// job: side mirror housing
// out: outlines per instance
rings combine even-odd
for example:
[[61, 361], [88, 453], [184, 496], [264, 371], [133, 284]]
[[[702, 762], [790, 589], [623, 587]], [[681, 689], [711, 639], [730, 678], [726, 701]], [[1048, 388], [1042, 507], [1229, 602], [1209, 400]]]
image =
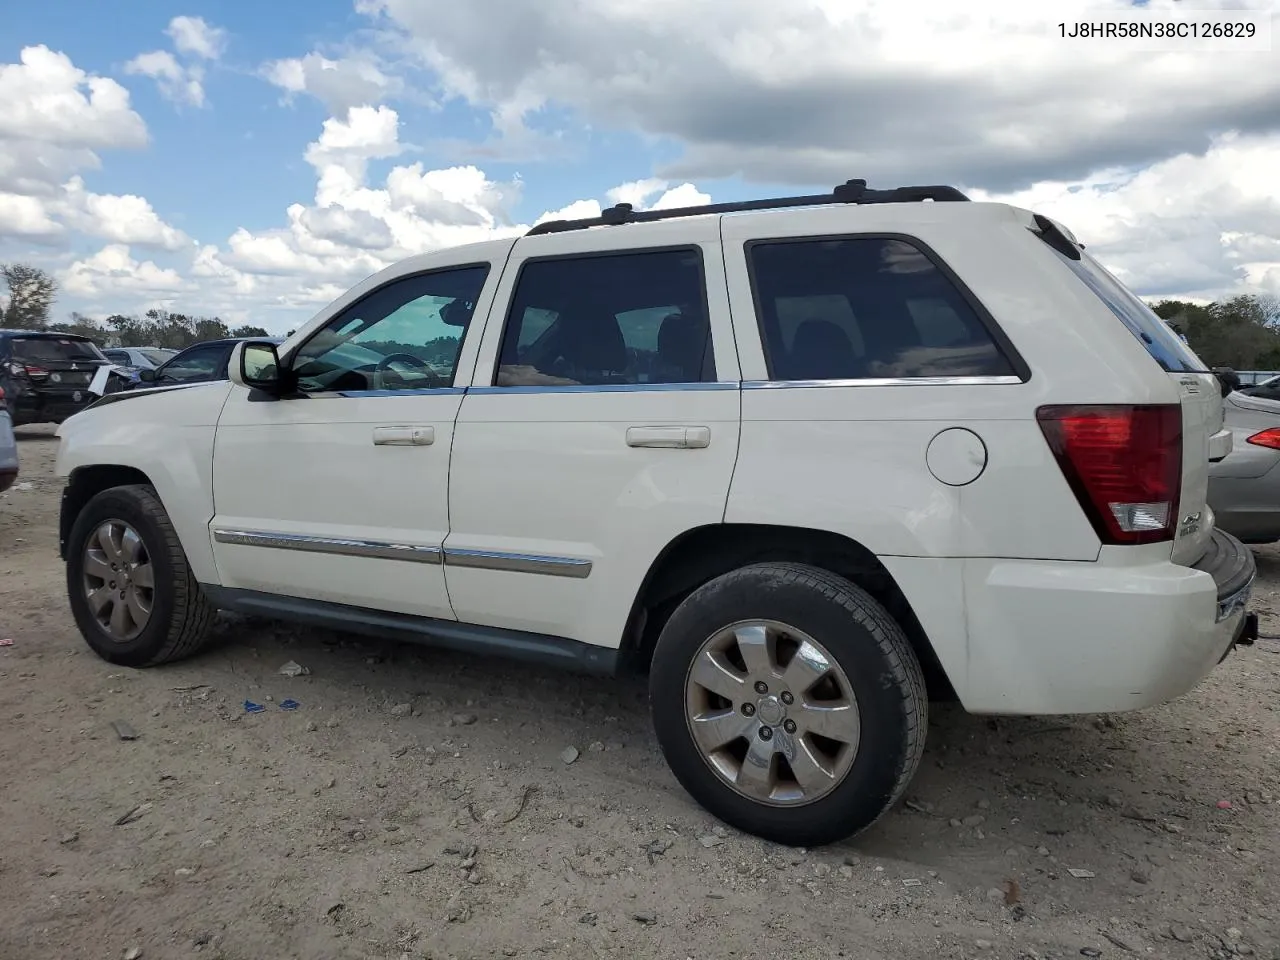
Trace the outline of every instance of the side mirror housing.
[[283, 377], [275, 344], [268, 341], [245, 341], [235, 345], [228, 361], [228, 376], [235, 384], [279, 396], [283, 383]]
[[145, 368], [138, 372], [139, 381], [150, 383], [155, 381], [157, 374], [155, 369]]

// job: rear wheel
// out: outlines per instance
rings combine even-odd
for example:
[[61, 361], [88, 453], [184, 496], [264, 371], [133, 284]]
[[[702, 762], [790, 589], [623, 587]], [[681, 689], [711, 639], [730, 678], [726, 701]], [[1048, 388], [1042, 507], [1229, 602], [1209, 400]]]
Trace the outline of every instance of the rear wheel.
[[189, 656], [198, 650], [206, 638], [215, 612], [194, 578], [174, 528], [153, 489], [143, 485], [127, 485], [104, 490], [89, 501], [74, 521], [67, 545], [67, 583], [70, 606], [79, 629], [92, 650], [109, 662], [136, 667], [156, 665]]
[[701, 586], [676, 609], [659, 638], [650, 675], [650, 694], [656, 733], [670, 767], [689, 793], [714, 815], [738, 828], [778, 843], [811, 846], [842, 840], [869, 827], [899, 799], [918, 766], [925, 740], [928, 702], [920, 665], [903, 631], [867, 592], [828, 571], [793, 563], [764, 563], [741, 568]]

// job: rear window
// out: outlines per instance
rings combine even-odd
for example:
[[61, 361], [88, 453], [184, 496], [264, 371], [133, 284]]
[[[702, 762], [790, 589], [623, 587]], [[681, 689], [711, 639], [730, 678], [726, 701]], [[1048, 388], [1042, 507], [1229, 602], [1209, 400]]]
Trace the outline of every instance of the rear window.
[[1054, 253], [1108, 308], [1145, 347], [1150, 356], [1167, 372], [1209, 372], [1207, 367], [1175, 332], [1138, 297], [1131, 292], [1095, 260], [1083, 251], [1079, 260], [1070, 259], [1055, 248]]
[[1016, 372], [969, 299], [929, 255], [915, 244], [899, 238], [857, 237], [753, 242], [748, 248], [757, 312], [771, 380], [780, 381], [944, 378], [1016, 376]]
[[30, 338], [12, 340], [12, 349], [14, 359], [37, 362], [71, 362], [85, 360], [100, 360], [105, 359], [98, 347], [91, 341], [68, 338]]

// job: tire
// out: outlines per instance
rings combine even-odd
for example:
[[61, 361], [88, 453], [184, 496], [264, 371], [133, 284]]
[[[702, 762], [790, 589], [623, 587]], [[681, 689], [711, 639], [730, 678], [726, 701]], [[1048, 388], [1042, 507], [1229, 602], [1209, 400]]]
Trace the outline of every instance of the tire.
[[[870, 827], [899, 800], [918, 768], [926, 737], [928, 700], [920, 664], [902, 629], [870, 594], [838, 575], [799, 563], [752, 564], [721, 576], [694, 591], [675, 609], [657, 641], [650, 671], [650, 701], [657, 738], [673, 774], [696, 801], [727, 824], [770, 841], [792, 846], [817, 846], [846, 839]], [[770, 676], [744, 668], [748, 651], [769, 651]], [[699, 743], [717, 741], [740, 728], [747, 733], [714, 754]], [[711, 685], [740, 699], [710, 693], [696, 678], [711, 677]], [[806, 656], [782, 662], [783, 647], [807, 651]], [[773, 752], [767, 766], [744, 761]], [[706, 671], [707, 663], [727, 665], [731, 680], [725, 681], [723, 667]], [[767, 697], [756, 692], [761, 681], [769, 688]], [[767, 742], [761, 729], [775, 722]], [[824, 737], [838, 726], [836, 740]]]
[[[66, 571], [69, 602], [75, 621], [88, 645], [105, 661], [129, 667], [149, 667], [185, 658], [197, 652], [207, 639], [215, 612], [193, 575], [173, 525], [153, 488], [143, 485], [127, 485], [107, 489], [89, 500], [74, 521], [68, 541]], [[126, 628], [113, 633], [116, 601], [128, 591], [131, 599], [120, 604], [128, 610]], [[139, 550], [132, 539], [116, 533], [132, 529], [141, 545]], [[112, 606], [95, 608], [95, 601], [105, 596]], [[111, 573], [109, 565], [114, 557], [121, 569]], [[150, 566], [150, 577], [144, 577], [142, 567]], [[115, 547], [104, 549], [104, 536]], [[106, 581], [106, 576], [126, 579]], [[111, 531], [103, 536], [104, 525]], [[147, 612], [143, 618], [136, 611]]]

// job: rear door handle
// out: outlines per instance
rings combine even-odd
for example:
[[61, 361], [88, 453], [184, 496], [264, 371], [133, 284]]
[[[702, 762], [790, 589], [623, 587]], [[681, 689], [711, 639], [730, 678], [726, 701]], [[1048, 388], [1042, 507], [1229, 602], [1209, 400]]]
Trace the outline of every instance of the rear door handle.
[[428, 445], [434, 443], [434, 428], [430, 426], [407, 426], [381, 426], [373, 428], [373, 444], [380, 445], [413, 446]]
[[626, 435], [627, 445], [633, 447], [679, 449], [707, 448], [711, 439], [709, 427], [703, 426], [637, 426], [628, 428]]

